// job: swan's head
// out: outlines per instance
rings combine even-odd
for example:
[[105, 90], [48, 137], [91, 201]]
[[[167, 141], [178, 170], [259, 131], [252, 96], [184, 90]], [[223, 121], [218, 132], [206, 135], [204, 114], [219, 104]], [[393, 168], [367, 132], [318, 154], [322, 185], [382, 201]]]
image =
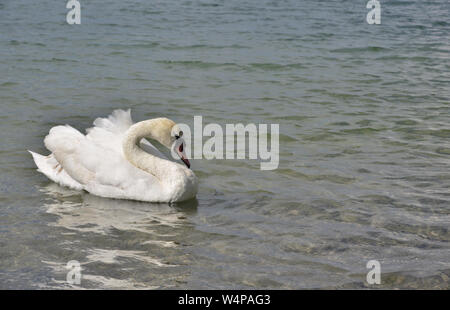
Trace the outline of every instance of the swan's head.
[[152, 134], [152, 138], [156, 139], [163, 145], [170, 149], [174, 154], [175, 152], [189, 169], [190, 167], [190, 163], [186, 155], [185, 151], [186, 145], [183, 138], [183, 133], [177, 124], [171, 120], [166, 118], [158, 118], [157, 121], [156, 126], [153, 126]]

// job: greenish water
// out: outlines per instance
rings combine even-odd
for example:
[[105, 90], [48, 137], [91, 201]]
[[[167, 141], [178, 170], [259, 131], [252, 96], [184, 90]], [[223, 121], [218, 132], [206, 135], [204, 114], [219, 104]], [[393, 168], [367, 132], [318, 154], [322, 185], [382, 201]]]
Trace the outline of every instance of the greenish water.
[[[69, 26], [65, 21], [65, 2], [0, 1], [0, 288], [68, 288], [65, 265], [72, 259], [82, 263], [82, 288], [287, 288], [449, 288], [450, 264], [450, 163], [449, 88], [450, 29], [448, 1], [382, 1], [382, 25], [373, 26], [366, 24], [366, 1], [213, 1], [81, 1], [82, 25]], [[110, 200], [58, 187], [37, 172], [27, 149], [46, 154], [42, 140], [53, 125], [68, 123], [81, 130], [90, 126], [94, 118], [108, 115], [114, 108], [132, 108], [135, 121], [166, 115], [178, 122], [192, 124], [194, 114], [203, 116], [204, 123], [280, 123], [280, 167], [272, 171], [260, 171], [258, 161], [193, 160], [193, 169], [201, 181], [197, 201], [173, 205]], [[366, 283], [366, 263], [373, 258], [381, 263], [381, 285], [371, 286]]]

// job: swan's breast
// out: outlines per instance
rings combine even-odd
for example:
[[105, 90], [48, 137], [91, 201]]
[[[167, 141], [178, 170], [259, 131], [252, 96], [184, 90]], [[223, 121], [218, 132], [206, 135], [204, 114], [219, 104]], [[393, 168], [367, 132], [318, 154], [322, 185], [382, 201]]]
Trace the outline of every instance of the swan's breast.
[[166, 188], [170, 197], [170, 201], [182, 201], [187, 200], [194, 197], [197, 193], [198, 189], [198, 180], [193, 171], [182, 166], [176, 163], [170, 172], [170, 177], [167, 181]]

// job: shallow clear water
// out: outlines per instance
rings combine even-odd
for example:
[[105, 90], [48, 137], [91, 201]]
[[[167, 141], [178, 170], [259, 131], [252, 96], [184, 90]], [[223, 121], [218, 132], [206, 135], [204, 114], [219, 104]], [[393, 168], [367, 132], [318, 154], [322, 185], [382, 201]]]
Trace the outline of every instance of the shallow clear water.
[[[67, 26], [65, 4], [47, 0], [31, 5], [28, 0], [0, 1], [0, 288], [72, 288], [65, 282], [67, 261], [78, 260], [82, 266], [82, 288], [366, 288], [367, 261], [377, 259], [381, 266], [381, 288], [449, 288], [450, 264], [450, 163], [449, 86], [450, 30], [448, 1], [382, 1], [382, 25], [373, 26], [366, 24], [366, 1], [212, 1], [82, 1], [82, 25]], [[204, 123], [280, 123], [280, 169], [260, 172], [258, 161], [193, 160], [193, 169], [201, 181], [197, 201], [171, 205], [110, 200], [58, 187], [37, 172], [26, 148], [46, 154], [42, 141], [51, 126], [67, 123], [81, 130], [90, 126], [95, 117], [108, 115], [115, 108], [131, 108], [135, 121], [165, 115], [179, 122], [192, 124], [194, 114], [203, 116]]]

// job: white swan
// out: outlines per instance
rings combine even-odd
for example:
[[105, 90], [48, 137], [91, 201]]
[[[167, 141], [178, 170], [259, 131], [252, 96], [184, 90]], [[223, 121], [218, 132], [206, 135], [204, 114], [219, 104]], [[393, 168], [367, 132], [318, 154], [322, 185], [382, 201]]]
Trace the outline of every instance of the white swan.
[[[107, 118], [99, 118], [94, 121], [94, 127], [87, 129], [87, 136], [83, 134], [69, 125], [53, 127], [44, 140], [45, 145], [52, 153], [47, 157], [30, 151], [39, 171], [58, 184], [79, 190], [85, 190], [92, 194], [104, 197], [154, 202], [170, 202], [183, 201], [195, 197], [197, 192], [198, 182], [194, 173], [189, 169], [190, 164], [184, 151], [185, 145], [182, 137], [182, 132], [174, 122], [166, 118], [158, 118], [144, 121], [133, 124], [130, 111], [116, 110]], [[144, 138], [154, 139], [178, 154], [187, 167], [169, 160]]]

